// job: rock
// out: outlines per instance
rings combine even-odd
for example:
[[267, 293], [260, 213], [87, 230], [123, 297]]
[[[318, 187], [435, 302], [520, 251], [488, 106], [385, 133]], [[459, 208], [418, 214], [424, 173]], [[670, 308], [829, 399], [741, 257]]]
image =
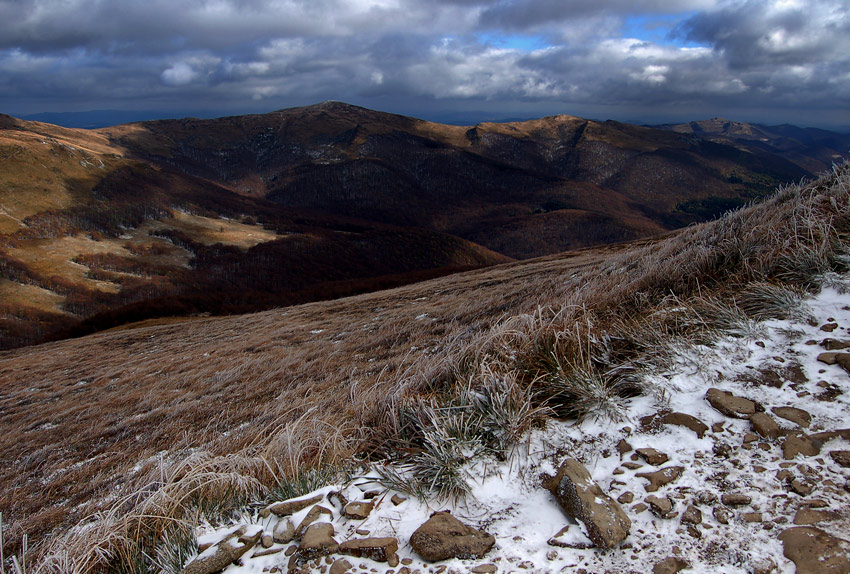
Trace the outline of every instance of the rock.
[[689, 567], [691, 565], [686, 561], [677, 557], [669, 557], [655, 564], [653, 568], [653, 574], [675, 574], [680, 571]]
[[792, 491], [801, 496], [806, 496], [810, 494], [814, 489], [814, 485], [810, 482], [805, 480], [799, 479], [793, 479], [790, 484], [790, 487]]
[[840, 466], [844, 468], [850, 468], [850, 451], [846, 450], [836, 450], [829, 452], [829, 456]]
[[850, 570], [850, 542], [833, 536], [815, 527], [807, 526], [800, 526], [787, 529], [779, 535], [779, 539], [783, 544], [784, 556], [796, 564], [796, 574], [847, 574]]
[[329, 569], [329, 574], [344, 574], [354, 568], [346, 559], [336, 559]]
[[687, 524], [701, 524], [703, 519], [701, 511], [697, 507], [690, 505], [685, 511], [682, 515], [681, 522]]
[[850, 353], [838, 353], [835, 358], [838, 365], [842, 367], [845, 371], [850, 372]]
[[254, 535], [246, 535], [247, 526], [243, 526], [228, 535], [222, 540], [187, 564], [180, 574], [211, 574], [221, 571], [246, 553], [255, 546], [262, 536], [262, 530], [258, 530]]
[[834, 322], [830, 322], [825, 324], [820, 327], [820, 330], [826, 332], [831, 332], [836, 331], [834, 330], [838, 328], [838, 324]]
[[574, 524], [568, 524], [546, 542], [549, 546], [578, 549], [589, 549], [594, 547], [594, 543], [584, 535], [579, 526]]
[[705, 397], [711, 406], [726, 416], [734, 418], [747, 419], [757, 412], [762, 410], [755, 402], [745, 398], [736, 396], [729, 392], [714, 388], [710, 388], [706, 393]]
[[316, 505], [310, 510], [295, 530], [295, 538], [298, 539], [302, 538], [308, 527], [321, 517], [322, 513], [331, 517], [333, 516], [332, 512], [328, 509], [320, 505]]
[[297, 553], [300, 558], [308, 560], [318, 557], [335, 553], [339, 550], [339, 545], [334, 538], [334, 528], [332, 524], [325, 522], [319, 522], [308, 526], [301, 540]]
[[709, 427], [691, 415], [677, 412], [671, 412], [662, 416], [660, 420], [662, 424], [668, 424], [686, 427], [687, 428], [695, 432], [699, 438], [703, 438]]
[[776, 565], [772, 559], [768, 558], [762, 558], [761, 560], [757, 560], [752, 564], [753, 574], [769, 574], [773, 573], [776, 569]]
[[646, 492], [655, 492], [661, 487], [672, 482], [681, 476], [684, 471], [684, 467], [680, 466], [670, 466], [651, 473], [636, 473], [635, 476], [649, 480], [650, 484], [644, 486]]
[[632, 451], [633, 447], [624, 439], [620, 439], [620, 440], [616, 446], [616, 448], [621, 458], [625, 454]]
[[574, 459], [567, 459], [560, 467], [557, 476], [545, 482], [543, 486], [550, 491], [567, 514], [583, 524], [590, 539], [600, 548], [613, 548], [620, 544], [627, 535], [631, 526], [631, 521], [616, 501], [603, 492], [599, 486], [592, 480], [589, 473], [583, 465]]
[[338, 491], [332, 491], [327, 494], [327, 498], [333, 507], [341, 511], [349, 502], [346, 496], [342, 492]]
[[263, 534], [261, 538], [261, 543], [262, 547], [267, 549], [271, 547], [274, 543], [274, 541], [272, 536], [267, 534]]
[[660, 498], [653, 495], [649, 495], [644, 500], [649, 506], [653, 514], [662, 518], [668, 518], [672, 513], [673, 503], [668, 497]]
[[436, 561], [454, 558], [479, 558], [485, 555], [495, 543], [495, 539], [492, 535], [464, 524], [447, 512], [436, 512], [410, 536], [410, 544], [420, 557], [428, 561]]
[[732, 512], [720, 506], [714, 508], [712, 513], [714, 518], [721, 524], [727, 525], [733, 516]]
[[495, 564], [482, 564], [471, 569], [471, 572], [475, 574], [492, 574], [497, 572], [499, 570]]
[[274, 503], [264, 509], [278, 516], [287, 516], [295, 513], [309, 506], [319, 503], [325, 497], [322, 495], [317, 495], [309, 498], [297, 499]]
[[626, 491], [621, 494], [616, 500], [621, 504], [630, 504], [634, 499], [634, 494], [630, 491]]
[[825, 338], [820, 342], [820, 346], [821, 346], [828, 351], [837, 351], [845, 349], [850, 348], [850, 341], [843, 341], [832, 338]]
[[635, 514], [639, 514], [647, 510], [648, 508], [647, 504], [641, 503], [637, 503], [631, 507], [633, 513]]
[[820, 353], [817, 357], [817, 361], [821, 362], [828, 365], [832, 365], [836, 364], [836, 357], [838, 353], [834, 352], [826, 352], [824, 353]]
[[743, 520], [748, 523], [759, 523], [763, 522], [763, 516], [761, 512], [746, 512], [741, 515]]
[[721, 501], [724, 505], [729, 506], [741, 506], [750, 504], [752, 500], [751, 496], [740, 493], [726, 493], [721, 496]]
[[349, 540], [342, 543], [339, 548], [340, 553], [358, 557], [363, 557], [380, 562], [387, 562], [391, 556], [395, 554], [398, 550], [398, 543], [397, 539], [389, 537], [382, 538], [366, 538]]
[[809, 507], [802, 507], [796, 512], [793, 523], [796, 525], [808, 525], [817, 524], [821, 522], [827, 522], [836, 520], [840, 518], [840, 514], [838, 512], [826, 510], [815, 510]]
[[793, 407], [776, 407], [771, 409], [772, 413], [779, 417], [794, 423], [803, 428], [808, 428], [811, 422], [811, 415], [805, 410]]
[[782, 446], [783, 456], [787, 461], [793, 459], [799, 454], [806, 456], [816, 456], [820, 451], [821, 443], [804, 434], [789, 434], [783, 442]]
[[387, 559], [387, 564], [392, 568], [394, 568], [398, 566], [400, 562], [398, 555], [394, 553], [394, 554], [389, 555]]
[[750, 418], [750, 421], [753, 428], [757, 433], [763, 437], [770, 439], [776, 439], [780, 433], [780, 428], [776, 421], [769, 415], [762, 412], [753, 414]]
[[391, 501], [394, 506], [397, 506], [401, 504], [407, 500], [408, 499], [397, 494], [393, 494], [392, 498], [391, 496]]
[[343, 512], [344, 516], [351, 519], [360, 520], [366, 520], [374, 508], [374, 502], [351, 502], [346, 505]]
[[295, 529], [292, 521], [288, 518], [283, 518], [278, 521], [273, 530], [273, 539], [275, 542], [285, 544], [293, 540], [295, 533]]
[[659, 466], [667, 462], [669, 459], [668, 455], [653, 448], [638, 448], [636, 451], [640, 457], [648, 463], [654, 466]]

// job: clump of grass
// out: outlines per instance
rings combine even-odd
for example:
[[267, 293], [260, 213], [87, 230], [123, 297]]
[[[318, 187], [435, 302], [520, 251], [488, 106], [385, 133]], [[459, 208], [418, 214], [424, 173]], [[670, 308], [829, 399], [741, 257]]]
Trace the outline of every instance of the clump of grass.
[[748, 316], [760, 321], [770, 319], [795, 319], [803, 321], [811, 320], [811, 314], [804, 303], [805, 291], [799, 287], [795, 287], [790, 285], [764, 282], [755, 282], [747, 285], [740, 290], [736, 298], [737, 306]]

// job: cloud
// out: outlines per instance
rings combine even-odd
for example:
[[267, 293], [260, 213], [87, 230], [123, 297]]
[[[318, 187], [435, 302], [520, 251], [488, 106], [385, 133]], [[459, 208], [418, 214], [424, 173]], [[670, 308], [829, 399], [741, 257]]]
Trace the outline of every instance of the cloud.
[[43, 111], [43, 107], [147, 107], [154, 101], [157, 106], [184, 109], [215, 106], [240, 112], [254, 104], [258, 110], [330, 99], [347, 100], [379, 108], [391, 103], [415, 115], [418, 108], [479, 107], [513, 109], [520, 103], [530, 116], [556, 110], [571, 113], [605, 108], [622, 115], [632, 110], [698, 111], [702, 115], [717, 115], [727, 109], [769, 109], [778, 120], [794, 107], [819, 108], [824, 122], [840, 115], [848, 123], [845, 101], [850, 90], [850, 19], [843, 0], [605, 0], [578, 3], [555, 0], [146, 0], [0, 0], [0, 73], [8, 80], [0, 90], [0, 106], [9, 111]]

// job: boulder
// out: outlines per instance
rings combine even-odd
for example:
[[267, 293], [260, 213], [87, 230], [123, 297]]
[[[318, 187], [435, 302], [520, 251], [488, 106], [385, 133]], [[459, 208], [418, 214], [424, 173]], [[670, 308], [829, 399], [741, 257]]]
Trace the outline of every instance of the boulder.
[[274, 527], [272, 535], [274, 542], [285, 544], [293, 540], [295, 532], [294, 526], [292, 522], [289, 518], [283, 518], [278, 521]]
[[464, 524], [447, 512], [436, 512], [412, 534], [410, 540], [411, 546], [422, 559], [429, 561], [438, 561], [453, 558], [465, 559], [482, 557], [490, 550], [495, 543], [495, 539], [492, 535]]
[[757, 403], [748, 399], [742, 397], [738, 397], [729, 392], [714, 388], [710, 388], [706, 393], [705, 397], [711, 406], [723, 414], [732, 418], [747, 419], [757, 412], [762, 410]]
[[350, 555], [356, 557], [363, 557], [380, 562], [386, 562], [398, 551], [398, 542], [396, 538], [387, 537], [383, 538], [366, 538], [349, 540], [342, 543], [339, 548], [339, 553]]
[[310, 525], [306, 530], [296, 553], [300, 559], [309, 560], [318, 557], [335, 553], [339, 550], [339, 545], [334, 538], [334, 528], [332, 524], [325, 522], [318, 522]]
[[181, 574], [213, 574], [222, 570], [245, 554], [257, 544], [263, 533], [261, 529], [252, 534], [247, 534], [247, 526], [242, 526], [209, 549], [199, 555], [182, 569]]
[[778, 536], [783, 545], [784, 556], [796, 564], [796, 574], [847, 574], [850, 570], [850, 542], [833, 536], [815, 527], [807, 526], [801, 526], [787, 529]]
[[589, 473], [581, 463], [573, 459], [567, 459], [561, 466], [556, 476], [544, 482], [544, 487], [550, 491], [567, 514], [583, 524], [590, 539], [600, 548], [613, 548], [620, 544], [629, 532], [631, 521], [616, 501], [603, 492], [597, 484], [593, 482]]
[[324, 514], [332, 518], [333, 514], [329, 509], [319, 505], [316, 505], [310, 510], [295, 530], [295, 538], [300, 539], [305, 533], [308, 527], [319, 519]]
[[684, 467], [680, 466], [671, 466], [649, 473], [636, 473], [636, 477], [648, 479], [650, 483], [644, 487], [647, 492], [654, 492], [663, 486], [672, 482], [681, 476], [684, 471]]
[[776, 407], [771, 409], [772, 413], [779, 417], [794, 423], [803, 428], [807, 428], [811, 422], [811, 415], [805, 410], [793, 407], [789, 407]]

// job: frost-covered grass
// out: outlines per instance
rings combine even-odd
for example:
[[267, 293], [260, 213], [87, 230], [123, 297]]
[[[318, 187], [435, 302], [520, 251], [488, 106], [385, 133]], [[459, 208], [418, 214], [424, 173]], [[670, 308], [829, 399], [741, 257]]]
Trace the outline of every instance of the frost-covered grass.
[[[113, 334], [0, 355], [0, 371], [11, 386], [4, 400], [13, 407], [7, 424], [33, 424], [17, 401], [43, 399], [66, 436], [74, 436], [90, 455], [105, 454], [81, 471], [66, 471], [67, 457], [41, 443], [21, 463], [22, 477], [4, 478], [19, 493], [32, 492], [45, 469], [54, 469], [65, 499], [109, 501], [105, 491], [124, 491], [65, 538], [55, 535], [38, 545], [47, 572], [51, 557], [63, 555], [80, 569], [141, 560], [150, 566], [156, 545], [173, 530], [209, 514], [221, 519], [248, 497], [261, 498], [308, 470], [390, 458], [399, 470], [383, 480], [407, 481], [410, 492], [464, 501], [476, 494], [469, 481], [469, 467], [489, 459], [511, 466], [516, 451], [529, 448], [528, 432], [552, 417], [585, 420], [585, 424], [614, 425], [633, 416], [637, 404], [675, 402], [676, 381], [647, 376], [685, 361], [704, 369], [705, 361], [682, 356], [681, 349], [702, 348], [731, 332], [748, 346], [763, 336], [764, 318], [800, 319], [808, 313], [802, 297], [846, 268], [850, 210], [850, 166], [845, 165], [813, 183], [783, 188], [769, 200], [657, 240], [551, 258], [459, 276], [334, 303], [308, 305], [291, 310]], [[99, 399], [99, 413], [60, 410], [80, 403], [70, 392], [69, 379], [85, 380], [89, 400]], [[191, 452], [215, 469], [208, 484], [191, 472], [180, 475], [183, 456]], [[25, 377], [41, 381], [35, 395], [10, 384]], [[28, 528], [25, 516], [15, 516], [13, 534]], [[134, 353], [104, 357], [103, 349], [127, 349]], [[78, 493], [64, 480], [86, 481], [87, 488]], [[8, 488], [0, 504], [9, 505]]]

